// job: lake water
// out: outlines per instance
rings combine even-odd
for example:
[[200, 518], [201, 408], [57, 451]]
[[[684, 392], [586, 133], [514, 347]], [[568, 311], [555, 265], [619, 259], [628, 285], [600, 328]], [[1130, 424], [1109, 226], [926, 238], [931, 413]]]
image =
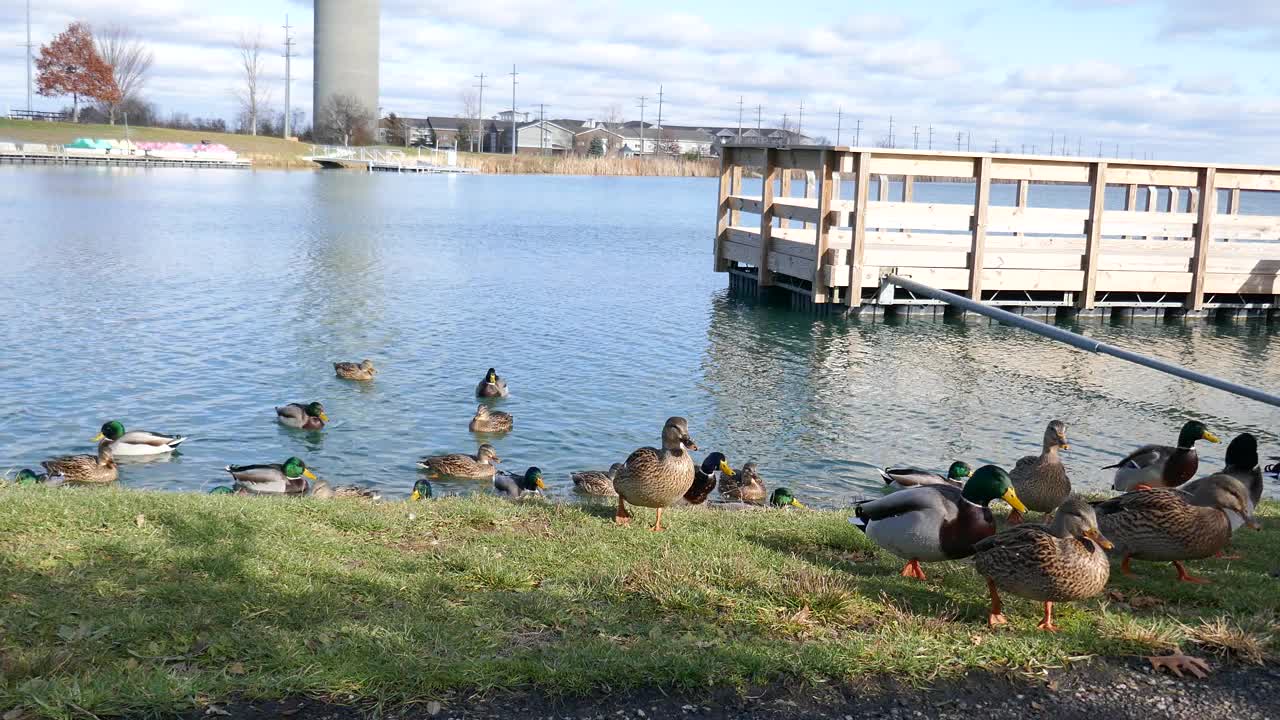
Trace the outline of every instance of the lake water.
[[[0, 304], [0, 468], [32, 467], [51, 455], [92, 451], [90, 439], [109, 418], [134, 428], [192, 436], [170, 461], [123, 466], [122, 483], [135, 488], [193, 490], [227, 482], [222, 466], [304, 457], [323, 480], [371, 485], [402, 498], [416, 480], [415, 460], [427, 453], [475, 451], [477, 441], [468, 431], [477, 380], [493, 365], [510, 381], [511, 397], [499, 405], [516, 416], [516, 431], [494, 442], [508, 469], [541, 466], [554, 496], [569, 496], [569, 471], [606, 467], [639, 446], [655, 444], [665, 417], [684, 414], [701, 449], [724, 451], [735, 465], [756, 459], [769, 485], [787, 484], [804, 500], [835, 506], [879, 488], [877, 466], [906, 462], [942, 469], [954, 458], [1005, 464], [1036, 451], [1047, 420], [1066, 420], [1072, 448], [1065, 456], [1075, 484], [1089, 490], [1110, 485], [1101, 467], [1141, 442], [1172, 442], [1185, 418], [1198, 417], [1221, 436], [1253, 431], [1267, 453], [1280, 453], [1279, 410], [972, 318], [966, 324], [820, 319], [727, 298], [726, 277], [712, 272], [714, 179], [463, 176], [0, 167]], [[1261, 323], [1167, 325], [1140, 318], [1130, 328], [1084, 323], [1078, 329], [1103, 340], [1266, 389], [1280, 385], [1276, 335]], [[273, 405], [321, 399], [333, 422], [319, 435], [276, 426]], [[373, 384], [348, 384], [333, 377], [332, 361], [372, 358], [382, 371]], [[1201, 447], [1206, 466], [1220, 467], [1224, 446]], [[442, 483], [444, 493], [485, 489], [482, 483]]]

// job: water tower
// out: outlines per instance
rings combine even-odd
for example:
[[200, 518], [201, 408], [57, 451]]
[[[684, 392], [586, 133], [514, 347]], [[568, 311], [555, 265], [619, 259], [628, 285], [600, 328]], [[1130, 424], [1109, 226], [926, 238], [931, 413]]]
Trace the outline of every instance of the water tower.
[[375, 119], [379, 105], [379, 54], [380, 0], [314, 0], [313, 99], [313, 120], [318, 120], [325, 103], [335, 95], [348, 95], [357, 99]]

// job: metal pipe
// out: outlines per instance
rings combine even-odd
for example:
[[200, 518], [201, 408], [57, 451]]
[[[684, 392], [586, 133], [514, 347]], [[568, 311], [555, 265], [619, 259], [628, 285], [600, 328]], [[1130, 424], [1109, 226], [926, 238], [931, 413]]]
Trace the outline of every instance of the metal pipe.
[[915, 293], [956, 306], [1067, 344], [1086, 351], [1108, 355], [1201, 384], [1206, 385], [1280, 408], [1280, 397], [1226, 380], [1187, 369], [1165, 361], [1148, 357], [1111, 345], [1032, 319], [1003, 310], [893, 274], [883, 276], [885, 281]]

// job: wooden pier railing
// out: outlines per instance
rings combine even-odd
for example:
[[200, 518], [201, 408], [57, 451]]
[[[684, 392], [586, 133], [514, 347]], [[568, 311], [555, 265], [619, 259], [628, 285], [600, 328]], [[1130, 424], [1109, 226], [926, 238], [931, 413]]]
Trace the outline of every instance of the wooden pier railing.
[[[889, 272], [995, 304], [1073, 307], [1160, 307], [1196, 312], [1211, 308], [1280, 308], [1280, 168], [1249, 166], [855, 148], [727, 146], [723, 150], [717, 207], [715, 270], [734, 274], [737, 287], [763, 294], [769, 286], [784, 288], [818, 305], [845, 306], [926, 302], [899, 296], [881, 278]], [[1078, 185], [1088, 189], [1066, 204], [1062, 194], [1044, 190], [1051, 185]], [[992, 184], [1016, 183], [1005, 204], [992, 203]], [[1254, 214], [1241, 213], [1241, 192], [1246, 194]], [[747, 184], [759, 188], [758, 194], [746, 194]]]

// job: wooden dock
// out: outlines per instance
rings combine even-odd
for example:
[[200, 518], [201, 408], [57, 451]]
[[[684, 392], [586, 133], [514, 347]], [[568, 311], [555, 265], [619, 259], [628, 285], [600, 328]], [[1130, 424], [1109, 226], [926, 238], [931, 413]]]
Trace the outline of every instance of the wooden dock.
[[[1172, 316], [1248, 311], [1277, 317], [1280, 306], [1280, 215], [1241, 214], [1241, 192], [1280, 193], [1280, 168], [1249, 166], [837, 147], [788, 147], [728, 146], [723, 149], [717, 205], [714, 270], [731, 274], [730, 289], [742, 295], [787, 294], [793, 306], [823, 311], [859, 312], [862, 308], [936, 304], [881, 281], [890, 272], [998, 306], [1057, 308], [1059, 314], [1152, 310]], [[1084, 186], [1084, 207], [1067, 209], [1036, 204], [1045, 184]], [[937, 182], [965, 183], [973, 189], [964, 202], [916, 202], [912, 198]], [[1005, 206], [991, 203], [992, 183], [1016, 183], [1015, 201]], [[1106, 205], [1106, 186], [1122, 188], [1123, 197], [1123, 208]], [[744, 195], [744, 177], [762, 188], [759, 195]], [[1280, 194], [1272, 200], [1280, 214]]]
[[[404, 151], [357, 147], [333, 146], [312, 146], [312, 153], [304, 158], [318, 164], [321, 168], [336, 169], [352, 169], [370, 172], [422, 173], [433, 174], [468, 174], [478, 172], [473, 168], [422, 160], [420, 150], [417, 157], [408, 155]], [[442, 153], [428, 150], [428, 157], [434, 157]]]
[[166, 158], [140, 154], [127, 155], [88, 151], [62, 150], [33, 151], [0, 149], [0, 164], [75, 165], [115, 166], [120, 167], [151, 167], [250, 168], [252, 163], [246, 159], [235, 159]]

